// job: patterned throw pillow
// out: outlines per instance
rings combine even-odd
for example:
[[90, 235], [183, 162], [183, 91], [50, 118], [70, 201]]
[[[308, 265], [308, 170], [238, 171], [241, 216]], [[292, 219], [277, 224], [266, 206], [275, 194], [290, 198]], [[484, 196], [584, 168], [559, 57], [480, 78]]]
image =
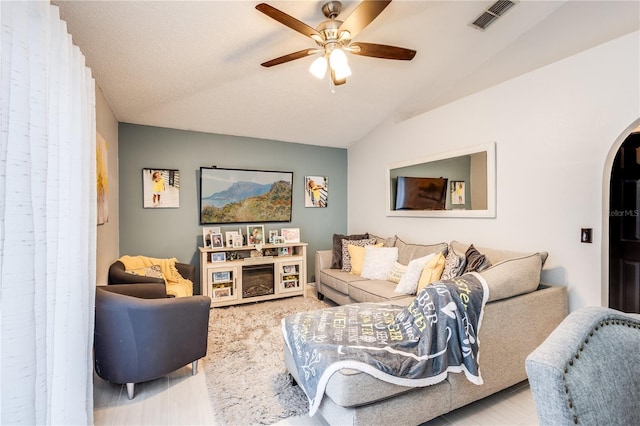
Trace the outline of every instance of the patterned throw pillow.
[[485, 255], [481, 253], [471, 244], [467, 250], [465, 254], [466, 262], [465, 272], [473, 272], [475, 271], [480, 272], [485, 269], [491, 266], [491, 262], [487, 259]]
[[342, 269], [342, 260], [343, 256], [342, 251], [342, 239], [355, 240], [368, 239], [369, 235], [367, 233], [363, 234], [355, 234], [351, 235], [333, 234], [332, 259], [331, 269]]
[[398, 249], [395, 247], [386, 247], [364, 246], [365, 251], [364, 262], [361, 274], [361, 277], [371, 279], [382, 280], [386, 280], [393, 267], [398, 257]]
[[436, 252], [423, 257], [411, 260], [407, 266], [407, 270], [393, 292], [404, 294], [416, 294], [419, 280], [423, 270], [428, 262], [434, 257], [436, 256]]
[[161, 269], [159, 265], [152, 265], [152, 266], [134, 269], [124, 271], [130, 274], [135, 275], [162, 279], [163, 275]]
[[466, 265], [466, 260], [465, 256], [460, 254], [456, 253], [453, 247], [449, 246], [448, 254], [445, 259], [445, 266], [442, 274], [440, 280], [449, 280], [461, 275], [465, 269]]
[[354, 245], [362, 247], [366, 245], [371, 245], [375, 244], [376, 240], [372, 239], [352, 240], [344, 239], [342, 241], [342, 266], [341, 271], [346, 272], [351, 272], [351, 261], [349, 252], [348, 245]]
[[393, 266], [387, 277], [387, 280], [395, 283], [399, 283], [402, 277], [406, 272], [407, 268], [407, 266], [399, 263], [398, 261], [394, 262]]

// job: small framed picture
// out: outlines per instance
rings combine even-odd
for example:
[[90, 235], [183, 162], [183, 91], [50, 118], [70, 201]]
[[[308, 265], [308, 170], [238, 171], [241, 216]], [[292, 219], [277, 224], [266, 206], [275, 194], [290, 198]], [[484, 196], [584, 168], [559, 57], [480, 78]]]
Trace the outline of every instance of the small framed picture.
[[213, 280], [211, 280], [215, 283], [223, 282], [227, 282], [231, 281], [231, 275], [230, 271], [225, 271], [221, 272], [213, 272]]
[[275, 236], [273, 239], [273, 244], [276, 245], [281, 245], [285, 243], [285, 240], [283, 236]]
[[328, 192], [328, 177], [322, 176], [305, 176], [305, 207], [327, 208]]
[[222, 287], [224, 288], [219, 288], [213, 289], [213, 297], [216, 298], [232, 296], [231, 295], [230, 287]]
[[228, 248], [234, 247], [234, 236], [236, 236], [238, 235], [237, 231], [228, 231], [225, 233], [226, 243], [226, 247], [230, 247]]
[[283, 285], [285, 289], [287, 289], [296, 288], [298, 285], [297, 286], [298, 282], [297, 280], [286, 280], [288, 281], [283, 281]]
[[203, 246], [206, 248], [211, 248], [212, 246], [212, 236], [215, 234], [219, 234], [220, 232], [220, 228], [218, 227], [204, 227], [202, 231], [203, 233]]
[[179, 208], [179, 170], [151, 168], [142, 168], [143, 188], [143, 208]]
[[264, 225], [247, 225], [247, 245], [252, 246], [259, 244], [264, 244]]
[[297, 265], [284, 265], [283, 268], [283, 272], [286, 274], [293, 274], [297, 273], [296, 266]]
[[290, 256], [291, 254], [290, 247], [280, 247], [278, 250], [278, 256]]
[[295, 243], [300, 242], [300, 229], [298, 228], [282, 228], [281, 231], [281, 236], [284, 237], [285, 243]]
[[450, 185], [451, 203], [453, 205], [465, 205], [465, 181], [451, 181]]
[[225, 262], [226, 260], [226, 253], [224, 252], [218, 252], [214, 253], [211, 253], [211, 261], [214, 262]]
[[275, 237], [279, 236], [278, 235], [278, 230], [270, 230], [269, 233], [269, 241], [267, 241], [271, 244], [275, 244], [274, 236]]
[[232, 247], [237, 248], [242, 247], [243, 245], [243, 236], [236, 233], [233, 237]]
[[214, 248], [220, 248], [224, 247], [223, 238], [221, 233], [215, 233], [211, 235], [211, 247]]

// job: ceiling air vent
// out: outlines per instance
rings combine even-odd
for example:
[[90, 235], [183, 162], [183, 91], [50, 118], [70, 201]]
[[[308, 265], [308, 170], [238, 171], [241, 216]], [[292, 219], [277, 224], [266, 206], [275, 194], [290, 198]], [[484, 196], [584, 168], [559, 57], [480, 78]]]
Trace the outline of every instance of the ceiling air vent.
[[487, 9], [474, 21], [470, 25], [475, 28], [483, 31], [516, 4], [516, 1], [504, 0], [498, 0]]

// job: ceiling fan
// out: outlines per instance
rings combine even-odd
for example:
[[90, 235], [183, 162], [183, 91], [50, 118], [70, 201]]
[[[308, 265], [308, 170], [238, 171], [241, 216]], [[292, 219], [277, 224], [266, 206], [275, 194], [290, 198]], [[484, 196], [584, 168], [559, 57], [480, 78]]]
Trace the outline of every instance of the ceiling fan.
[[352, 42], [353, 38], [357, 35], [379, 15], [389, 4], [391, 0], [381, 1], [365, 0], [359, 4], [353, 12], [343, 21], [337, 19], [342, 9], [341, 1], [330, 1], [322, 6], [322, 12], [328, 19], [323, 22], [315, 29], [283, 12], [265, 3], [257, 4], [256, 9], [288, 27], [314, 40], [318, 47], [301, 50], [271, 60], [260, 64], [265, 67], [270, 67], [316, 54], [322, 54], [311, 64], [310, 71], [314, 76], [322, 79], [329, 68], [331, 76], [331, 82], [335, 85], [340, 85], [346, 83], [346, 78], [352, 74], [344, 52], [348, 52], [358, 55], [384, 59], [405, 60], [411, 60], [417, 54], [415, 50], [380, 44], [360, 42]]

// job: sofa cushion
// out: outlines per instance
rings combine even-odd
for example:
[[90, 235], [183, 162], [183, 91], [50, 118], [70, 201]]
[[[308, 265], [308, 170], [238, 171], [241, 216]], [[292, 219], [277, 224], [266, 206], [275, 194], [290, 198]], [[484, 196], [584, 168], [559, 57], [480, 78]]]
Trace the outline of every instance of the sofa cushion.
[[412, 260], [407, 266], [407, 270], [396, 287], [394, 292], [415, 295], [421, 274], [427, 263], [436, 256], [436, 252], [426, 256]]
[[[351, 259], [349, 251], [349, 246], [352, 245], [362, 247], [366, 245], [371, 245], [375, 244], [375, 239], [350, 240], [344, 239], [342, 241], [342, 272], [351, 272]], [[364, 255], [364, 253], [361, 254]]]
[[332, 256], [332, 260], [331, 269], [342, 269], [342, 239], [356, 240], [365, 239], [369, 238], [368, 234], [355, 234], [351, 235], [335, 234], [333, 236]]
[[377, 248], [382, 248], [382, 243], [374, 244], [362, 246], [358, 246], [354, 244], [348, 244], [347, 246], [349, 254], [351, 267], [350, 273], [356, 275], [361, 275], [364, 264], [366, 252], [366, 247]]
[[426, 264], [420, 276], [416, 293], [419, 293], [423, 288], [432, 283], [440, 280], [445, 264], [445, 258], [442, 253], [438, 253]]
[[399, 238], [398, 237], [395, 244], [399, 251], [398, 256], [398, 260], [401, 264], [408, 265], [411, 260], [419, 258], [434, 253], [442, 252], [445, 253], [448, 247], [447, 243], [441, 243], [430, 245], [410, 244], [406, 243]]
[[358, 276], [350, 274], [349, 272], [342, 272], [341, 270], [331, 269], [324, 269], [320, 271], [320, 279], [323, 286], [329, 287], [343, 294], [348, 295], [349, 293], [349, 283], [356, 281], [367, 280]]
[[[485, 255], [491, 262], [492, 266], [480, 272], [487, 282], [489, 289], [489, 296], [488, 301], [500, 300], [521, 294], [532, 292], [538, 288], [540, 281], [540, 273], [548, 255], [546, 252], [527, 253], [480, 247], [476, 248]], [[467, 245], [453, 240], [450, 245], [457, 251], [466, 251]]]
[[465, 253], [466, 262], [465, 273], [470, 272], [480, 272], [485, 269], [491, 266], [491, 262], [486, 257], [486, 256], [476, 249], [472, 243]]
[[466, 258], [463, 253], [459, 253], [450, 245], [445, 259], [445, 266], [441, 278], [442, 280], [447, 279], [451, 279], [461, 275], [465, 269], [466, 265]]
[[408, 306], [414, 298], [414, 296], [403, 294], [394, 293], [395, 284], [385, 280], [370, 280], [362, 279], [358, 281], [355, 280], [349, 283], [349, 295], [351, 299], [358, 303], [373, 302], [391, 302], [398, 305], [404, 306]]
[[398, 251], [397, 247], [378, 247], [369, 245], [364, 247], [365, 251], [364, 262], [361, 274], [362, 278], [386, 280], [398, 256]]

